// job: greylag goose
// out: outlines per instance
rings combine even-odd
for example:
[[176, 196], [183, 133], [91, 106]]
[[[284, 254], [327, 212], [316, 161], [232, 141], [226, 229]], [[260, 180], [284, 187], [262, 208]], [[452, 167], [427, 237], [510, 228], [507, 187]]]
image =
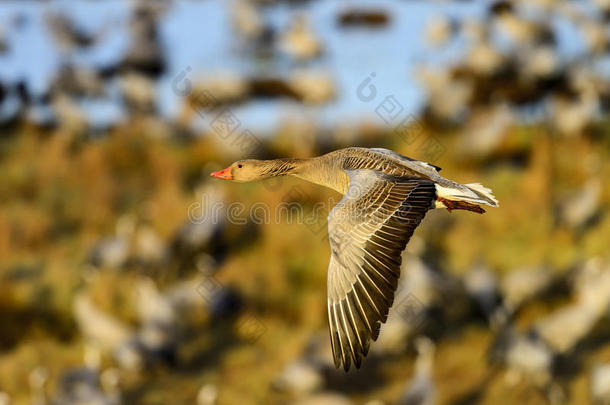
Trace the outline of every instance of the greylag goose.
[[371, 340], [377, 340], [381, 323], [385, 322], [392, 303], [400, 274], [401, 255], [413, 233], [429, 209], [435, 208], [460, 209], [483, 213], [482, 205], [497, 207], [498, 203], [490, 190], [479, 184], [459, 184], [438, 175], [440, 168], [424, 162], [415, 160], [386, 149], [351, 147], [308, 159], [241, 160], [222, 170], [210, 174], [215, 178], [240, 182], [250, 182], [278, 176], [290, 175], [337, 190], [343, 197], [328, 215], [328, 227], [331, 255], [328, 272], [327, 290], [331, 345], [335, 365], [348, 371], [352, 362], [359, 368], [363, 358], [368, 352]]

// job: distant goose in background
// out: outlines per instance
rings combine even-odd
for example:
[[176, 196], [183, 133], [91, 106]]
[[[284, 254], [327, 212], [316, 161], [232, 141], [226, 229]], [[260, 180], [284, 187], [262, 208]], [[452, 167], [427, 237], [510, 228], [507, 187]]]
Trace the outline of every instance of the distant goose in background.
[[46, 393], [45, 386], [49, 379], [49, 373], [47, 369], [42, 366], [38, 366], [28, 373], [28, 383], [30, 390], [30, 405], [46, 405], [48, 402]]
[[490, 7], [489, 14], [491, 20], [508, 39], [515, 44], [528, 45], [554, 44], [555, 40], [552, 30], [546, 24], [533, 22], [525, 18], [519, 13], [518, 8], [513, 2], [505, 1], [494, 2]]
[[591, 308], [580, 303], [564, 306], [554, 311], [537, 321], [534, 327], [536, 332], [556, 351], [560, 353], [565, 353], [570, 351], [581, 341], [592, 333], [596, 325], [600, 319], [600, 315]]
[[[426, 109], [426, 114], [444, 121], [450, 121], [455, 119], [465, 112], [473, 96], [473, 85], [475, 82], [455, 74], [449, 71], [443, 71], [436, 69], [431, 69], [426, 67], [418, 69], [416, 73], [418, 78], [425, 88], [429, 99]], [[469, 59], [470, 63], [478, 58], [474, 57]]]
[[[118, 371], [114, 369], [108, 369], [103, 372], [100, 371], [100, 356], [99, 349], [92, 349], [97, 351], [96, 353], [86, 352], [85, 366], [68, 370], [62, 375], [58, 384], [59, 396], [51, 403], [59, 405], [119, 405], [122, 403], [119, 387], [118, 389], [119, 381]], [[86, 350], [91, 348], [86, 346]]]
[[133, 331], [130, 327], [119, 320], [97, 308], [85, 292], [79, 292], [74, 299], [73, 306], [73, 315], [79, 328], [80, 332], [86, 340], [98, 346], [104, 352], [110, 353], [114, 356], [121, 367], [125, 368], [134, 369], [138, 366], [143, 363], [142, 357], [130, 341]]
[[259, 9], [258, 9], [254, 3], [246, 0], [235, 0], [232, 5], [231, 10], [231, 19], [232, 25], [237, 34], [246, 39], [251, 40], [255, 40], [261, 36], [264, 30], [264, 20]]
[[469, 272], [464, 278], [464, 282], [466, 289], [478, 306], [482, 313], [488, 320], [499, 305], [501, 298], [498, 289], [498, 284], [493, 272], [488, 268], [482, 265], [478, 265]]
[[542, 390], [548, 402], [552, 404], [565, 403], [566, 393], [564, 389], [554, 378], [558, 358], [556, 353], [538, 334], [534, 329], [524, 333], [516, 329], [505, 308], [499, 307], [491, 317], [491, 328], [497, 335], [488, 352], [488, 360], [492, 363], [504, 365], [506, 371], [504, 381], [510, 388], [524, 381], [529, 385]]
[[235, 0], [231, 9], [231, 18], [233, 27], [235, 31], [245, 44], [251, 46], [257, 55], [262, 56], [271, 56], [276, 34], [274, 28], [270, 25], [261, 9], [260, 4], [247, 0]]
[[348, 371], [352, 362], [359, 368], [363, 358], [368, 352], [371, 340], [377, 340], [381, 323], [385, 322], [392, 303], [400, 274], [402, 251], [428, 210], [434, 208], [460, 209], [483, 213], [480, 204], [498, 207], [497, 201], [490, 190], [478, 184], [461, 185], [438, 175], [439, 168], [424, 162], [415, 160], [386, 149], [350, 147], [332, 152], [322, 156], [308, 159], [240, 160], [225, 169], [212, 173], [212, 177], [240, 182], [255, 181], [278, 176], [290, 175], [331, 188], [345, 195], [329, 214], [328, 223], [331, 256], [328, 273], [328, 314], [330, 322], [330, 334], [335, 365]]
[[89, 48], [97, 43], [109, 29], [105, 28], [98, 33], [91, 33], [87, 32], [77, 25], [70, 19], [64, 15], [52, 14], [46, 17], [47, 22], [50, 29], [61, 50], [65, 52], [71, 51], [76, 48]]
[[308, 21], [304, 15], [298, 15], [292, 22], [290, 27], [287, 32], [282, 35], [279, 41], [279, 47], [281, 51], [299, 61], [306, 61], [320, 56], [322, 52], [322, 45], [309, 26]]
[[131, 215], [124, 215], [117, 220], [115, 234], [107, 237], [101, 240], [93, 247], [89, 253], [88, 262], [98, 268], [107, 267], [117, 269], [127, 264], [129, 260], [130, 248], [130, 241], [135, 233], [136, 221]]
[[551, 381], [551, 370], [554, 354], [552, 350], [534, 333], [527, 334], [517, 331], [505, 310], [500, 308], [492, 315], [492, 329], [497, 335], [488, 353], [489, 362], [502, 364], [507, 368], [506, 381], [511, 386], [516, 384], [524, 377], [538, 385], [543, 385]]
[[196, 402], [197, 405], [215, 405], [219, 402], [217, 401], [218, 395], [218, 391], [217, 387], [211, 384], [204, 384], [198, 392]]
[[335, 97], [336, 93], [335, 85], [331, 77], [322, 72], [308, 71], [297, 71], [288, 79], [288, 83], [289, 88], [296, 98], [306, 104], [314, 105], [323, 104], [330, 101]]
[[606, 363], [604, 364], [596, 365], [593, 369], [591, 373], [590, 389], [592, 402], [595, 405], [610, 405], [610, 364]]
[[64, 94], [59, 94], [51, 100], [51, 108], [61, 126], [62, 130], [67, 133], [76, 134], [81, 134], [86, 132], [89, 128], [89, 121], [85, 112], [77, 102], [77, 101]]
[[381, 28], [387, 26], [391, 21], [391, 16], [385, 9], [363, 8], [355, 8], [351, 7], [344, 10], [337, 15], [337, 22], [340, 27], [349, 28]]
[[77, 98], [102, 98], [105, 94], [105, 89], [106, 85], [101, 76], [96, 70], [78, 66], [68, 63], [61, 66], [52, 81], [50, 86], [49, 95], [50, 99], [61, 95]]
[[154, 114], [157, 109], [157, 92], [154, 81], [150, 78], [142, 74], [135, 72], [128, 72], [121, 76], [121, 84], [123, 100], [128, 110], [133, 114]]
[[575, 291], [577, 299], [580, 304], [589, 308], [599, 316], [607, 316], [610, 306], [610, 267], [606, 261], [600, 257], [593, 257], [587, 261], [581, 269], [577, 273], [575, 281]]
[[602, 182], [597, 178], [590, 178], [583, 186], [567, 195], [557, 204], [557, 222], [564, 224], [573, 229], [580, 230], [591, 224], [600, 211], [600, 203], [602, 191]]
[[280, 392], [286, 392], [299, 395], [308, 394], [318, 390], [324, 386], [324, 379], [320, 368], [308, 361], [302, 360], [297, 360], [287, 365], [281, 373], [276, 377], [272, 383], [272, 388]]
[[434, 343], [428, 337], [419, 337], [415, 342], [415, 346], [418, 354], [415, 366], [415, 374], [404, 394], [398, 402], [401, 405], [431, 405], [436, 403], [435, 389], [432, 372], [434, 359], [435, 347]]
[[165, 72], [166, 68], [166, 62], [161, 39], [159, 22], [162, 16], [167, 10], [168, 3], [164, 1], [145, 1], [139, 0], [134, 2], [133, 12], [130, 23], [130, 43], [129, 48], [121, 64], [123, 69], [129, 71], [135, 71], [153, 77], [157, 77]]
[[152, 279], [143, 277], [135, 283], [135, 289], [137, 297], [137, 313], [140, 325], [137, 338], [141, 348], [143, 348], [149, 361], [158, 360], [164, 360], [172, 364], [175, 360], [179, 331], [176, 313], [169, 299], [159, 291], [155, 283]]
[[458, 27], [456, 22], [444, 16], [438, 16], [429, 21], [426, 27], [426, 39], [429, 44], [435, 47], [440, 47], [447, 44], [451, 38], [453, 34], [457, 32]]
[[551, 288], [555, 280], [550, 270], [546, 267], [532, 268], [528, 266], [523, 268], [515, 269], [508, 273], [500, 282], [500, 291], [503, 298], [503, 304], [508, 313], [512, 314], [520, 309], [527, 302], [541, 296]]

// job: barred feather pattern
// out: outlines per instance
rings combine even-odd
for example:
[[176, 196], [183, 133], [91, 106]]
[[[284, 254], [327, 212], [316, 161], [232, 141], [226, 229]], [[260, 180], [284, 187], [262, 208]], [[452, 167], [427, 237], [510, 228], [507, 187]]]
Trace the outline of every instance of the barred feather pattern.
[[328, 273], [328, 311], [330, 334], [334, 363], [338, 368], [342, 366], [347, 371], [353, 363], [358, 369], [369, 350], [371, 340], [377, 340], [381, 324], [386, 321], [389, 309], [392, 305], [400, 274], [402, 252], [427, 211], [433, 207], [436, 194], [434, 183], [426, 179], [395, 177], [371, 170], [347, 171], [350, 181], [349, 190], [331, 212], [328, 224], [331, 256]]

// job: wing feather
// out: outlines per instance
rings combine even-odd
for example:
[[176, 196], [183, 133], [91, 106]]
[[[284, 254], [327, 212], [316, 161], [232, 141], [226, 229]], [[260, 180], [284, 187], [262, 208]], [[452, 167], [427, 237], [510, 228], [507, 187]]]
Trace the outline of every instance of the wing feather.
[[332, 252], [328, 272], [328, 309], [333, 357], [336, 366], [349, 370], [352, 363], [358, 368], [369, 350], [371, 340], [377, 340], [381, 324], [386, 321], [389, 309], [392, 305], [400, 274], [401, 255], [412, 234], [434, 202], [436, 190], [433, 181], [420, 178], [397, 178], [370, 170], [347, 171], [350, 178], [350, 188], [343, 198], [329, 214], [329, 238]]

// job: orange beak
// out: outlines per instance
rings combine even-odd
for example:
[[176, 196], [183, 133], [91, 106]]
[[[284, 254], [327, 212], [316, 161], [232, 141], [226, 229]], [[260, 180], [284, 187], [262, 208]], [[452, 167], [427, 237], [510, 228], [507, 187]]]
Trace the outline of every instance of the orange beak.
[[228, 180], [232, 180], [233, 178], [231, 171], [231, 166], [228, 167], [222, 170], [214, 172], [210, 174], [213, 177], [220, 179]]

